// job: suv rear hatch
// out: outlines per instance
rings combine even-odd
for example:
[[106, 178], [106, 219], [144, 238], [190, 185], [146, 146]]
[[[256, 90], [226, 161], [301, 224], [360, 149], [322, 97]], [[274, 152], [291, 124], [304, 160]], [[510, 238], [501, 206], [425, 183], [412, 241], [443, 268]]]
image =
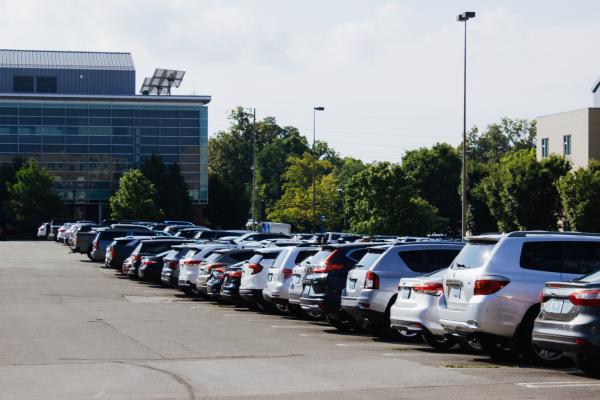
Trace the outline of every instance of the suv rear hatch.
[[364, 256], [359, 261], [355, 268], [350, 271], [347, 278], [345, 292], [345, 298], [353, 299], [358, 297], [365, 286], [365, 282], [368, 278], [368, 287], [372, 288], [374, 283], [371, 269], [380, 258], [381, 256], [389, 247], [382, 247], [370, 248]]
[[497, 243], [496, 239], [484, 240], [478, 239], [476, 240], [470, 240], [457, 256], [444, 277], [444, 291], [447, 308], [457, 310], [467, 310], [470, 299], [475, 295], [475, 285], [480, 273], [480, 269], [487, 263]]

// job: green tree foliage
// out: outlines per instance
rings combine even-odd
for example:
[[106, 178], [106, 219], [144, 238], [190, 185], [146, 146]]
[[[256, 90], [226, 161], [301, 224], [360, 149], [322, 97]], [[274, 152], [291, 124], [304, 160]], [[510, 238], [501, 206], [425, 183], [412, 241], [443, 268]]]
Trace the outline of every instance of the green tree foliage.
[[346, 208], [352, 231], [369, 234], [389, 234], [393, 235], [412, 234], [425, 234], [435, 231], [437, 227], [437, 209], [419, 196], [414, 180], [400, 165], [382, 162], [371, 165], [351, 178], [347, 186], [345, 197]]
[[600, 161], [593, 160], [589, 163], [588, 168], [580, 168], [572, 172], [561, 178], [558, 184], [558, 188], [564, 213], [569, 229], [582, 231], [595, 232], [600, 232]]
[[8, 204], [9, 196], [8, 187], [16, 181], [16, 172], [24, 165], [25, 161], [20, 157], [16, 157], [12, 162], [0, 164], [0, 228], [6, 225], [6, 224], [11, 218], [11, 214], [8, 209]]
[[215, 228], [222, 229], [239, 229], [244, 223], [248, 215], [247, 208], [248, 204], [243, 194], [231, 183], [224, 180], [214, 173], [209, 176], [209, 199], [206, 212]]
[[191, 200], [189, 194], [189, 189], [177, 163], [166, 166], [160, 156], [154, 154], [150, 157], [145, 159], [140, 171], [154, 184], [156, 191], [154, 201], [157, 206], [168, 219], [187, 219], [191, 217]]
[[536, 229], [551, 230], [556, 229], [557, 221], [561, 214], [560, 197], [555, 184], [569, 171], [570, 165], [564, 158], [552, 156], [539, 162], [536, 159], [534, 150], [521, 150], [510, 153], [502, 158], [500, 163], [493, 167], [489, 175], [482, 180], [482, 188], [487, 200], [488, 208], [497, 221], [498, 227], [501, 231], [508, 231], [516, 229]]
[[54, 179], [50, 174], [40, 168], [35, 161], [31, 159], [16, 171], [16, 178], [13, 182], [8, 184], [7, 193], [9, 197], [8, 204], [8, 209], [15, 221], [23, 227], [28, 227], [36, 225], [41, 221], [45, 221], [59, 213], [62, 207], [62, 203], [58, 194], [54, 191], [52, 187]]
[[406, 152], [402, 160], [402, 166], [404, 170], [414, 181], [419, 194], [425, 200], [438, 209], [439, 215], [446, 225], [446, 231], [455, 232], [460, 232], [461, 208], [459, 190], [461, 175], [462, 162], [457, 150], [447, 144], [437, 144], [431, 148], [422, 148]]
[[111, 217], [115, 219], [154, 220], [161, 220], [164, 216], [161, 210], [157, 207], [154, 201], [156, 194], [156, 187], [144, 175], [140, 170], [132, 169], [123, 174], [119, 181], [119, 188], [115, 194], [109, 198], [109, 202], [111, 210]]
[[[276, 222], [283, 222], [292, 224], [295, 230], [308, 232], [313, 230], [312, 203], [312, 187], [313, 165], [314, 158], [311, 152], [307, 152], [301, 157], [291, 156], [288, 161], [289, 166], [283, 176], [283, 193], [281, 197], [275, 204], [272, 211], [268, 215], [269, 219]], [[324, 217], [323, 225], [326, 230], [339, 230], [342, 224], [343, 215], [341, 211], [341, 199], [336, 178], [333, 174], [333, 165], [327, 160], [318, 159], [315, 164], [316, 214]]]

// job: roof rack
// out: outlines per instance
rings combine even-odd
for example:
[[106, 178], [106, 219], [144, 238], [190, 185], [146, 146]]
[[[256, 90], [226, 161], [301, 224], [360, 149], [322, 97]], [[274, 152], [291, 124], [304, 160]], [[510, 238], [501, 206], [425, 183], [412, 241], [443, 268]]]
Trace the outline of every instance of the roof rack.
[[529, 235], [550, 235], [571, 236], [585, 236], [600, 237], [600, 233], [580, 232], [572, 231], [568, 232], [552, 231], [514, 231], [516, 232], [511, 232], [506, 236], [511, 237], [526, 237]]

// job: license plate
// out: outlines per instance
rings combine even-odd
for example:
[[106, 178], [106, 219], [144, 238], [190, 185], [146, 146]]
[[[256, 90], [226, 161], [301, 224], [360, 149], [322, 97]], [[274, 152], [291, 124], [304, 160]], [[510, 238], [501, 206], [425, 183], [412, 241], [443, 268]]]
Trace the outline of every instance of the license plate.
[[357, 280], [350, 280], [348, 286], [349, 289], [355, 289]]
[[270, 283], [272, 281], [273, 275], [274, 274], [268, 274], [268, 279], [267, 279]]
[[399, 295], [401, 299], [406, 299], [410, 298], [411, 292], [411, 288], [407, 287], [403, 287], [400, 291]]
[[451, 286], [449, 292], [449, 298], [452, 299], [458, 300], [461, 299], [461, 287], [459, 286]]
[[310, 290], [311, 286], [309, 285], [304, 285], [303, 288], [302, 294], [304, 294], [308, 295], [310, 292]]
[[300, 275], [294, 275], [294, 279], [293, 281], [295, 285], [300, 284], [301, 279]]
[[544, 310], [551, 313], [561, 313], [563, 308], [564, 302], [564, 300], [560, 299], [552, 298], [544, 303]]

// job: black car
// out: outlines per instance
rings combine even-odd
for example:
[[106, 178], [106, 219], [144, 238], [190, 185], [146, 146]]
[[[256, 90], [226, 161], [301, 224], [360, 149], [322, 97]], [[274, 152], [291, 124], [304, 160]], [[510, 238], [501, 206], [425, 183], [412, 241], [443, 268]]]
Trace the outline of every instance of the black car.
[[567, 356], [574, 359], [578, 366], [585, 372], [592, 375], [600, 376], [600, 271], [591, 274], [570, 282], [547, 282], [541, 294], [541, 310], [534, 324], [532, 339], [533, 344], [543, 349], [562, 352]]
[[128, 271], [128, 276], [132, 279], [136, 279], [139, 277], [138, 270], [141, 264], [141, 260], [143, 256], [154, 255], [170, 250], [172, 246], [185, 243], [185, 240], [177, 238], [170, 238], [168, 239], [150, 239], [141, 241], [131, 254], [133, 261], [131, 266]]
[[108, 245], [106, 250], [105, 263], [105, 268], [111, 268], [120, 270], [125, 259], [129, 257], [141, 240], [151, 239], [154, 236], [127, 236], [125, 237], [117, 238]]
[[300, 305], [305, 312], [316, 313], [321, 312], [333, 326], [341, 330], [347, 330], [357, 328], [354, 320], [341, 309], [341, 300], [342, 292], [345, 287], [348, 274], [367, 251], [378, 243], [353, 243], [351, 244], [341, 244], [325, 245], [312, 259], [321, 260], [317, 265], [310, 265], [311, 269], [302, 283], [303, 287], [300, 299]]
[[243, 263], [239, 263], [231, 266], [225, 270], [223, 282], [220, 289], [220, 298], [232, 304], [241, 305], [244, 303], [239, 293], [239, 289], [241, 281]]
[[170, 254], [172, 250], [170, 249], [155, 255], [147, 255], [142, 257], [140, 265], [138, 269], [138, 275], [141, 280], [149, 282], [157, 283], [161, 283], [161, 274], [164, 263], [164, 258]]

